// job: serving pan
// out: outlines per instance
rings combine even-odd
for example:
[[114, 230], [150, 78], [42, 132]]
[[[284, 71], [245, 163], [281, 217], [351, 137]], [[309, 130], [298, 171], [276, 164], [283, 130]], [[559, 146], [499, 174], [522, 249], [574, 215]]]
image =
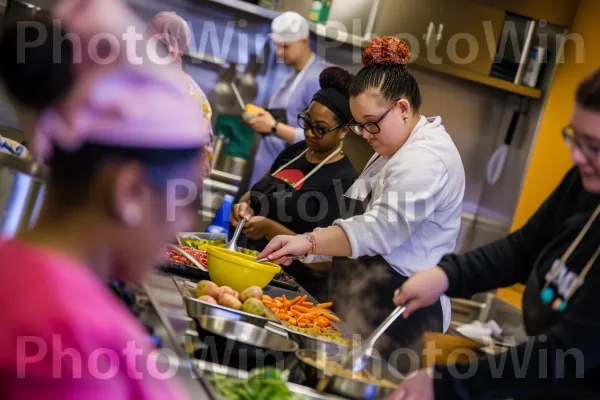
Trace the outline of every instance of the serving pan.
[[214, 362], [239, 369], [250, 370], [267, 366], [276, 366], [283, 369], [287, 358], [293, 357], [299, 347], [295, 342], [278, 334], [250, 323], [235, 321], [217, 317], [204, 315], [196, 318], [198, 336], [202, 343], [202, 347], [194, 351], [194, 357], [205, 361]]
[[188, 316], [195, 319], [205, 316], [219, 317], [233, 321], [246, 322], [263, 328], [269, 321], [278, 321], [274, 314], [265, 306], [266, 317], [264, 317], [225, 307], [215, 304], [208, 303], [195, 298], [195, 285], [191, 282], [173, 276], [173, 280], [183, 299]]
[[[363, 400], [386, 399], [392, 394], [395, 389], [386, 387], [356, 379], [349, 378], [338, 375], [331, 375], [324, 391], [354, 400]], [[306, 384], [313, 387], [317, 386], [321, 377], [326, 374], [323, 370], [304, 361], [305, 357], [315, 360], [324, 360], [340, 362], [341, 358], [338, 356], [333, 356], [309, 350], [301, 349], [296, 354], [300, 366], [306, 377]], [[384, 360], [378, 358], [370, 357], [364, 369], [365, 373], [369, 376], [388, 380], [394, 384], [400, 385], [403, 376]]]

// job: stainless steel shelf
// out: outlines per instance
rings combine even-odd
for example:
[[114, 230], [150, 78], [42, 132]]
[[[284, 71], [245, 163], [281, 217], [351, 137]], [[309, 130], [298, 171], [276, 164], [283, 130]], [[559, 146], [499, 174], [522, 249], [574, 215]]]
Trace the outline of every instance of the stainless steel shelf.
[[259, 6], [244, 1], [238, 0], [202, 0], [222, 5], [240, 10], [250, 14], [269, 19], [273, 19], [279, 15], [280, 13], [277, 11], [272, 10]]

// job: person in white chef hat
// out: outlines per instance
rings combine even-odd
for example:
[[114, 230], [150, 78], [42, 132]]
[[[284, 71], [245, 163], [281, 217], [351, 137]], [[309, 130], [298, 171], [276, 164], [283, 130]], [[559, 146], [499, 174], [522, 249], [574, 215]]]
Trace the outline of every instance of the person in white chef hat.
[[278, 155], [286, 146], [304, 140], [304, 130], [297, 126], [297, 115], [309, 107], [313, 96], [320, 88], [319, 81], [320, 74], [327, 66], [323, 60], [318, 59], [311, 49], [309, 38], [310, 34], [308, 21], [298, 13], [292, 12], [284, 12], [273, 20], [271, 38], [277, 47], [277, 55], [286, 66], [292, 67], [292, 71], [278, 89], [270, 100], [267, 108], [246, 121], [250, 127], [263, 136], [256, 153], [250, 184], [250, 188], [266, 174]]

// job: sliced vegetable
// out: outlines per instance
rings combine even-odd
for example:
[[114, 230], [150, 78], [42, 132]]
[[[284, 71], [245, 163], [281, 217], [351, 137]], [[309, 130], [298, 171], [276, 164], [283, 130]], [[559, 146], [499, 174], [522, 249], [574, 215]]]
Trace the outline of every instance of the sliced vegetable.
[[305, 400], [305, 397], [295, 394], [289, 390], [285, 379], [281, 372], [274, 368], [253, 370], [248, 380], [228, 377], [214, 373], [211, 378], [211, 382], [218, 393], [226, 399], [231, 400]]

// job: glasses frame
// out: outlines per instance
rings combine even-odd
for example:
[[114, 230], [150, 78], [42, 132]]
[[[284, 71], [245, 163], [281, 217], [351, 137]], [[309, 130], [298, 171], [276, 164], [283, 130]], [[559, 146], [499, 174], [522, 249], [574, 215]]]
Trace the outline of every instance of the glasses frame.
[[[340, 123], [335, 126], [331, 128], [326, 129], [320, 128], [316, 128], [311, 122], [306, 111], [298, 113], [297, 122], [299, 127], [305, 131], [309, 130], [319, 139], [323, 139], [327, 134], [344, 127], [344, 125]], [[306, 126], [301, 123], [302, 120], [305, 124], [306, 122]], [[322, 132], [316, 132], [320, 130]]]
[[573, 150], [574, 147], [579, 151], [585, 156], [589, 159], [594, 160], [598, 160], [600, 157], [600, 145], [596, 148], [590, 145], [589, 141], [581, 138], [578, 138], [576, 133], [571, 125], [568, 125], [562, 129], [561, 134], [565, 143], [569, 149]]
[[[357, 135], [362, 136], [364, 130], [372, 135], [375, 135], [381, 132], [381, 128], [379, 124], [383, 121], [394, 108], [399, 100], [396, 100], [376, 121], [372, 122], [367, 122], [363, 124], [356, 123], [354, 117], [348, 125], [348, 126], [351, 131]], [[372, 130], [368, 128], [369, 126], [374, 128]], [[352, 123], [353, 120], [355, 123]]]

